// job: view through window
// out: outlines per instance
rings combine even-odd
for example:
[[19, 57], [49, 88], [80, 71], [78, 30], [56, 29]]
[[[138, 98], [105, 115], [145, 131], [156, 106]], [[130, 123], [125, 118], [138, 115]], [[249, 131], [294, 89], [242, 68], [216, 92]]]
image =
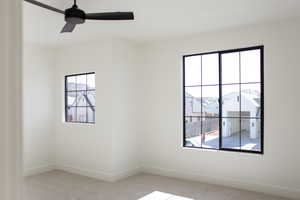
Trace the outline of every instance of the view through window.
[[263, 153], [263, 46], [247, 48], [184, 56], [184, 146], [189, 147], [224, 150]]
[[95, 83], [95, 73], [86, 73], [82, 74], [69, 75], [65, 77], [65, 122], [84, 123], [95, 123], [95, 112], [96, 108], [95, 101], [96, 92]]

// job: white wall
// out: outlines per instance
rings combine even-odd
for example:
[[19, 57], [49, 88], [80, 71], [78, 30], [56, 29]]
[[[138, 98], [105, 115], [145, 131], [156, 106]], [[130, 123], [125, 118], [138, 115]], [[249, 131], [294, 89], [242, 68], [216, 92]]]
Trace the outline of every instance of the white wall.
[[[127, 173], [135, 171], [137, 162], [136, 137], [134, 129], [133, 118], [135, 97], [134, 96], [134, 86], [135, 50], [134, 46], [125, 41], [113, 40], [108, 40], [82, 45], [76, 45], [64, 48], [59, 51], [57, 71], [56, 74], [57, 81], [56, 89], [57, 100], [56, 119], [56, 163], [57, 167], [66, 170], [97, 177], [108, 180], [112, 180]], [[64, 122], [64, 76], [84, 72], [96, 72], [96, 124], [92, 125], [84, 124], [69, 124]]]
[[117, 176], [122, 176], [123, 173], [127, 174], [134, 173], [139, 166], [138, 156], [140, 144], [137, 138], [136, 127], [138, 123], [134, 120], [139, 113], [139, 109], [136, 105], [136, 102], [139, 98], [136, 93], [136, 87], [139, 87], [135, 79], [140, 75], [135, 71], [142, 66], [137, 66], [137, 47], [126, 43], [118, 43], [114, 46], [113, 55], [113, 66], [114, 70], [112, 78], [113, 81], [112, 86], [113, 92], [111, 105], [112, 104], [113, 109], [112, 111], [113, 115], [112, 117], [113, 139], [112, 143], [113, 147], [113, 169]]
[[56, 66], [55, 59], [55, 50], [35, 45], [25, 44], [23, 48], [24, 55], [23, 64], [23, 119], [24, 117], [23, 126], [24, 149], [23, 153], [24, 165], [24, 172], [26, 176], [52, 167], [55, 163], [54, 150], [55, 152], [54, 143], [55, 139], [54, 124], [55, 95], [54, 90], [55, 79], [54, 74]]
[[[142, 144], [143, 148], [142, 164], [145, 171], [162, 174], [200, 180], [261, 191], [295, 198], [300, 196], [300, 175], [298, 171], [300, 167], [299, 150], [299, 142], [300, 138], [298, 122], [298, 104], [300, 100], [298, 84], [300, 42], [299, 38], [300, 28], [299, 21], [276, 24], [269, 24], [257, 26], [249, 26], [201, 34], [197, 37], [185, 38], [176, 40], [156, 42], [145, 46], [143, 50], [144, 56], [141, 62], [143, 66], [143, 74], [140, 78], [139, 83], [140, 87], [138, 92], [141, 98], [136, 102], [142, 116], [139, 131], [143, 136]], [[265, 144], [265, 155], [255, 155], [244, 153], [210, 151], [182, 148], [182, 98], [182, 56], [188, 54], [253, 46], [263, 44], [265, 47]]]

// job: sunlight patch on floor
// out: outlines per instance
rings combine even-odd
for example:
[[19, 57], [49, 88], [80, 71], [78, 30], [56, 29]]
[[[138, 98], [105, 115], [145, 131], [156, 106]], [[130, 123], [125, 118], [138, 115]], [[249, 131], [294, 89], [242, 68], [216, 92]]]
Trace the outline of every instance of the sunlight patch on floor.
[[137, 200], [194, 200], [189, 198], [173, 195], [174, 194], [172, 194], [157, 191], [153, 192]]
[[246, 150], [250, 150], [254, 149], [254, 148], [257, 144], [252, 143], [248, 143], [248, 144], [243, 145], [241, 148], [245, 150], [246, 148]]

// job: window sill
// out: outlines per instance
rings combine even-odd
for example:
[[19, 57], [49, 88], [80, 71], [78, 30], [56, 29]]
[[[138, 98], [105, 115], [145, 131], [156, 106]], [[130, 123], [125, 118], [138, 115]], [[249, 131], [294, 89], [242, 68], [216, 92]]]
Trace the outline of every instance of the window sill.
[[67, 122], [63, 121], [62, 124], [64, 125], [68, 125], [83, 126], [94, 126], [97, 124], [95, 123], [87, 123], [73, 122]]
[[182, 146], [181, 148], [184, 150], [189, 150], [193, 151], [193, 150], [205, 152], [217, 152], [228, 153], [232, 153], [236, 154], [237, 153], [243, 155], [259, 155], [263, 156], [264, 154], [264, 152], [258, 152], [246, 150], [240, 151], [242, 150], [226, 149], [214, 149], [204, 148], [192, 147], [188, 147]]

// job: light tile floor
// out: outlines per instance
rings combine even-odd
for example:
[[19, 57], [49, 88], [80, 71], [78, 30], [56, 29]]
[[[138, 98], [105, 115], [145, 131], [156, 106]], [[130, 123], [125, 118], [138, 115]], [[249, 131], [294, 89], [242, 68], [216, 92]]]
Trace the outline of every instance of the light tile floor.
[[146, 174], [142, 173], [117, 182], [112, 183], [98, 180], [78, 175], [72, 174], [57, 170], [25, 178], [24, 185], [24, 200], [286, 200], [286, 199], [253, 192], [236, 189], [220, 186], [201, 183], [154, 175]]

